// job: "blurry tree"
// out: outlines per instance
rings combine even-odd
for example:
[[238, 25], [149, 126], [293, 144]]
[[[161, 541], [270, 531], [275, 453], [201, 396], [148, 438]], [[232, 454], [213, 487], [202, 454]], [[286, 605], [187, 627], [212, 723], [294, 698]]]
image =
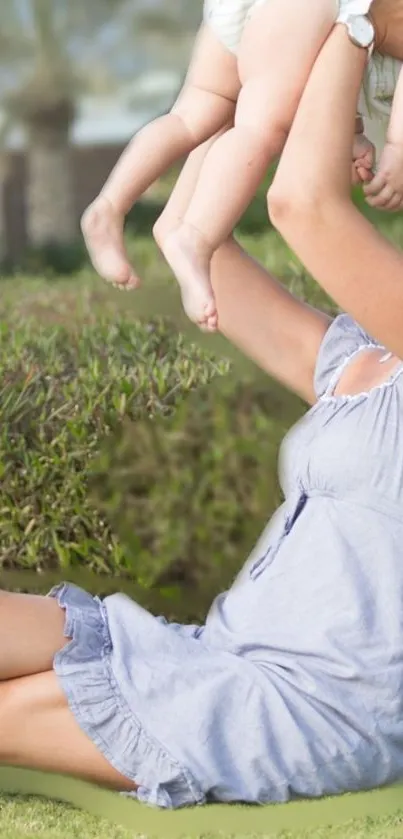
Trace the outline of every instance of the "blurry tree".
[[4, 199], [4, 193], [9, 172], [9, 159], [7, 151], [7, 142], [12, 125], [12, 121], [5, 117], [0, 124], [0, 267], [6, 258], [6, 222], [4, 210], [5, 206]]
[[34, 248], [50, 244], [70, 244], [78, 234], [74, 207], [70, 150], [70, 132], [75, 116], [78, 96], [86, 92], [101, 89], [107, 85], [108, 44], [101, 40], [106, 27], [114, 21], [119, 11], [124, 5], [124, 0], [58, 0], [0, 0], [1, 31], [0, 40], [0, 82], [3, 93], [1, 103], [7, 119], [23, 127], [26, 141], [28, 183], [27, 188], [28, 232], [30, 243]]
[[202, 0], [149, 0], [139, 15], [135, 15], [133, 19], [136, 33], [145, 36], [150, 60], [155, 60], [156, 58], [166, 66], [185, 71], [195, 34], [202, 19], [202, 12], [203, 4]]
[[118, 86], [119, 68], [126, 54], [126, 73], [140, 61], [143, 65], [147, 50], [159, 67], [175, 65], [180, 70], [184, 64], [187, 45], [193, 37], [201, 16], [200, 0], [74, 0], [0, 0], [0, 75], [1, 105], [8, 120], [22, 125], [26, 139], [28, 235], [31, 247], [41, 247], [51, 244], [65, 245], [73, 242], [77, 234], [77, 222], [73, 200], [70, 136], [79, 98], [86, 93], [104, 92]]

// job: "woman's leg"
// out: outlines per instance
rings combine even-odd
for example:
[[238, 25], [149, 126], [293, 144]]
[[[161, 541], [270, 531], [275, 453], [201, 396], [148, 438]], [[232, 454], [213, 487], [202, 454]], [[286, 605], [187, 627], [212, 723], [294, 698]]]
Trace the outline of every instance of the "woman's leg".
[[0, 592], [0, 763], [70, 774], [122, 790], [134, 790], [134, 784], [119, 774], [107, 761], [77, 724], [52, 668], [55, 654], [63, 648], [68, 640], [64, 635], [64, 612], [55, 599], [32, 595]]
[[[121, 791], [135, 790], [135, 785], [113, 768], [79, 727], [69, 707], [53, 670], [35, 675], [0, 683], [0, 764], [10, 765], [70, 775]], [[35, 636], [31, 640], [31, 650], [36, 651]], [[46, 624], [46, 616], [44, 616], [44, 628]]]
[[267, 170], [269, 164], [281, 151], [305, 84], [316, 57], [337, 16], [337, 3], [333, 0], [269, 0], [256, 9], [245, 29], [238, 62], [242, 87], [237, 104], [234, 128], [223, 135], [209, 150], [183, 224], [166, 243], [165, 255], [181, 285], [185, 308], [191, 319], [202, 324], [206, 322], [206, 314], [216, 316], [209, 273], [211, 255], [229, 235], [253, 197]]
[[134, 203], [144, 194], [145, 190], [173, 164], [184, 157], [193, 149], [213, 135], [232, 118], [239, 89], [239, 81], [235, 59], [220, 43], [208, 27], [202, 27], [197, 40], [185, 83], [175, 104], [169, 113], [151, 122], [136, 134], [123, 153], [109, 176], [98, 197], [83, 214], [82, 228], [87, 247], [94, 266], [100, 275], [111, 282], [131, 287], [138, 285], [138, 279], [131, 269], [124, 249], [123, 230], [125, 216]]
[[41, 673], [52, 669], [54, 656], [67, 643], [64, 634], [64, 613], [55, 599], [35, 595], [11, 593], [0, 591], [0, 682], [24, 676]]

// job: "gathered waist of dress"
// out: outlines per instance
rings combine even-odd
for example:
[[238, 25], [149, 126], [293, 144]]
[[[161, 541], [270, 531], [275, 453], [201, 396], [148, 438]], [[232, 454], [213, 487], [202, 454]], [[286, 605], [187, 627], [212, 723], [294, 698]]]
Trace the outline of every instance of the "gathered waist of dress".
[[286, 495], [286, 504], [296, 496], [303, 497], [308, 501], [310, 499], [320, 498], [324, 499], [329, 498], [346, 505], [357, 506], [365, 508], [392, 518], [403, 524], [403, 499], [401, 503], [378, 492], [372, 488], [356, 488], [342, 492], [323, 488], [308, 488], [303, 487]]

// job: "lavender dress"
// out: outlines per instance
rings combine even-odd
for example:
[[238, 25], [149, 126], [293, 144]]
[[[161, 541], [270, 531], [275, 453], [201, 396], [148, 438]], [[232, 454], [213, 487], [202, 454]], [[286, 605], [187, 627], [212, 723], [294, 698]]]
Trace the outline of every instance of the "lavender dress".
[[107, 597], [103, 602], [68, 584], [51, 592], [66, 610], [66, 634], [74, 639], [55, 658], [55, 669], [78, 723], [114, 767], [139, 785], [138, 798], [149, 803], [170, 808], [210, 801], [283, 802], [297, 796], [313, 797], [368, 788], [403, 779], [403, 363], [385, 384], [355, 396], [334, 396], [334, 389], [342, 370], [356, 354], [376, 344], [347, 315], [334, 319], [319, 351], [315, 380], [318, 402], [286, 437], [281, 450], [281, 479], [286, 500], [266, 529], [231, 590], [216, 599], [203, 627], [167, 624], [121, 594]]

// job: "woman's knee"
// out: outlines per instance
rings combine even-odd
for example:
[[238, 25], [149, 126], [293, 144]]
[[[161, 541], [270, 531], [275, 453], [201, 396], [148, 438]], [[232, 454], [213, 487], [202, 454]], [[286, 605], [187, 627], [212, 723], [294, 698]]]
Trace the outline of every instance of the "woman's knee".
[[27, 765], [32, 763], [29, 753], [32, 741], [40, 731], [44, 737], [48, 729], [50, 735], [55, 727], [54, 720], [61, 719], [62, 714], [67, 708], [67, 701], [58, 681], [56, 674], [52, 670], [41, 674], [14, 679], [4, 682], [0, 682], [0, 762], [18, 765]]
[[[0, 683], [0, 763], [76, 776], [121, 791], [131, 791], [137, 788], [134, 782], [123, 776], [113, 767], [79, 726], [68, 705], [66, 697], [54, 672], [50, 671], [38, 675]], [[94, 686], [94, 699], [97, 699], [96, 690]]]

